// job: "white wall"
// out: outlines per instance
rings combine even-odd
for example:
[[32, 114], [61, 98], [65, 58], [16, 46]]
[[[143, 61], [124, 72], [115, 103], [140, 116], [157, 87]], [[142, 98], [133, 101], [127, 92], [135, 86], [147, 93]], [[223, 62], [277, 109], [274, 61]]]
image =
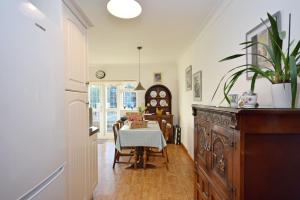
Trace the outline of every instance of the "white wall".
[[[281, 10], [282, 18], [282, 26], [283, 30], [288, 30], [288, 14], [292, 12], [292, 31], [291, 38], [300, 40], [300, 15], [299, 11], [300, 4], [300, 0], [232, 0], [220, 10], [217, 11], [215, 15], [198, 37], [180, 59], [178, 66], [179, 94], [178, 92], [179, 102], [179, 121], [182, 128], [182, 139], [183, 143], [187, 148], [191, 156], [193, 156], [193, 119], [191, 107], [191, 103], [210, 104], [218, 105], [222, 97], [221, 90], [212, 104], [210, 100], [217, 85], [221, 77], [230, 69], [241, 64], [245, 64], [246, 60], [243, 58], [239, 60], [222, 63], [217, 62], [227, 56], [237, 53], [241, 53], [240, 48], [238, 44], [245, 41], [245, 34], [254, 27], [260, 23], [260, 18], [266, 18], [266, 12], [274, 13]], [[203, 85], [203, 102], [193, 102], [191, 91], [185, 91], [184, 76], [185, 68], [191, 65], [193, 66], [193, 73], [202, 69]], [[262, 105], [271, 105], [271, 98], [270, 83], [262, 79], [257, 81], [256, 91], [258, 94], [258, 102]], [[250, 86], [250, 82], [244, 76], [232, 91], [232, 93], [242, 93], [249, 90]]]
[[[141, 64], [141, 82], [145, 89], [147, 89], [151, 86], [155, 84], [162, 84], [169, 88], [172, 94], [172, 114], [174, 114], [174, 124], [178, 123], [177, 122], [178, 110], [178, 98], [177, 87], [178, 89], [177, 82], [177, 65], [174, 63], [149, 63], [145, 64]], [[89, 71], [89, 76], [90, 82], [99, 81], [95, 76], [95, 72], [99, 69], [104, 70], [107, 76], [102, 81], [119, 81], [138, 80], [138, 66], [137, 62], [132, 64], [91, 64]], [[146, 91], [140, 91], [138, 94], [138, 105], [145, 105], [144, 96]], [[162, 72], [162, 83], [154, 83], [154, 72]]]

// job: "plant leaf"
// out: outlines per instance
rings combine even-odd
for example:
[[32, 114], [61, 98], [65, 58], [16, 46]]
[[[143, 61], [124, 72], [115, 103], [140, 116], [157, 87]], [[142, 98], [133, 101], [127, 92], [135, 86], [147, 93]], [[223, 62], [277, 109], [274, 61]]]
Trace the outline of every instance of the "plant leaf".
[[291, 56], [296, 57], [299, 53], [300, 45], [300, 41], [298, 41], [298, 42], [291, 54]]
[[237, 54], [230, 56], [223, 59], [218, 62], [221, 62], [234, 59], [240, 57], [245, 56], [245, 54]]
[[224, 96], [227, 102], [230, 103], [228, 96], [228, 95], [232, 88], [235, 84], [239, 77], [246, 71], [247, 71], [247, 67], [246, 69], [243, 69], [237, 72], [236, 72], [229, 77], [228, 80], [230, 79], [229, 84], [227, 84], [227, 81], [225, 82], [223, 90], [224, 94]]
[[256, 80], [258, 76], [258, 73], [254, 73], [254, 74], [251, 81], [251, 92], [254, 93], [255, 86]]
[[256, 43], [252, 41], [245, 41], [247, 42], [243, 42], [238, 45], [247, 45], [252, 43]]
[[248, 66], [246, 65], [240, 65], [242, 66], [235, 67], [227, 72], [225, 75], [223, 75], [218, 84], [216, 90], [215, 90], [213, 95], [211, 99], [211, 102], [213, 100], [217, 92], [218, 91], [221, 84], [227, 75], [231, 72], [237, 69]]
[[291, 83], [292, 103], [291, 101], [292, 108], [295, 108], [295, 104], [297, 92], [297, 68], [296, 64], [295, 57], [291, 56], [289, 60], [290, 69]]

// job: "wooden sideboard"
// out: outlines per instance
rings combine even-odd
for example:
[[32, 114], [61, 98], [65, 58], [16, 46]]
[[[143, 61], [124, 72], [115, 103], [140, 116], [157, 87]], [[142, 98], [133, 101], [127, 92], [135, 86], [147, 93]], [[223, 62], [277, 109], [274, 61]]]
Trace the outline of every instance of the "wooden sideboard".
[[193, 105], [194, 125], [194, 151], [195, 173], [195, 199], [200, 200], [300, 200], [300, 109], [240, 109], [220, 108], [198, 105]]
[[[145, 120], [155, 120], [159, 122], [160, 128], [161, 126], [161, 122], [163, 119], [167, 121], [168, 124], [169, 122], [172, 126], [173, 128], [173, 115], [169, 114], [171, 115], [160, 115], [162, 116], [154, 115], [144, 115]], [[169, 134], [169, 140], [166, 142], [173, 143], [173, 131], [170, 136]]]

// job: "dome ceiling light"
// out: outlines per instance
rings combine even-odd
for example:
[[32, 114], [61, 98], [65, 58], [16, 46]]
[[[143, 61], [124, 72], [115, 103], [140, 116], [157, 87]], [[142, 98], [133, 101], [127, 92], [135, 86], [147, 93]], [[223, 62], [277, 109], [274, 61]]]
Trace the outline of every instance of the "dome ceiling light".
[[142, 11], [142, 7], [141, 6], [137, 1], [133, 0], [110, 0], [107, 4], [107, 9], [110, 13], [116, 17], [125, 19], [129, 19], [134, 18], [140, 15]]

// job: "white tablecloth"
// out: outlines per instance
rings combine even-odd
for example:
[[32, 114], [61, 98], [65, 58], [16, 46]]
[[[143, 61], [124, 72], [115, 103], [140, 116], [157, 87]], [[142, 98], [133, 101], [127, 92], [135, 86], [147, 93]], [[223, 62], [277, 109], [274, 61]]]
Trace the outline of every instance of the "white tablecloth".
[[158, 122], [149, 122], [147, 128], [130, 129], [129, 127], [130, 126], [125, 124], [119, 131], [119, 135], [117, 138], [116, 144], [116, 148], [121, 151], [121, 147], [135, 147], [139, 146], [150, 147], [155, 147], [159, 149], [159, 150], [163, 149], [166, 145], [166, 142], [162, 133], [159, 126]]

